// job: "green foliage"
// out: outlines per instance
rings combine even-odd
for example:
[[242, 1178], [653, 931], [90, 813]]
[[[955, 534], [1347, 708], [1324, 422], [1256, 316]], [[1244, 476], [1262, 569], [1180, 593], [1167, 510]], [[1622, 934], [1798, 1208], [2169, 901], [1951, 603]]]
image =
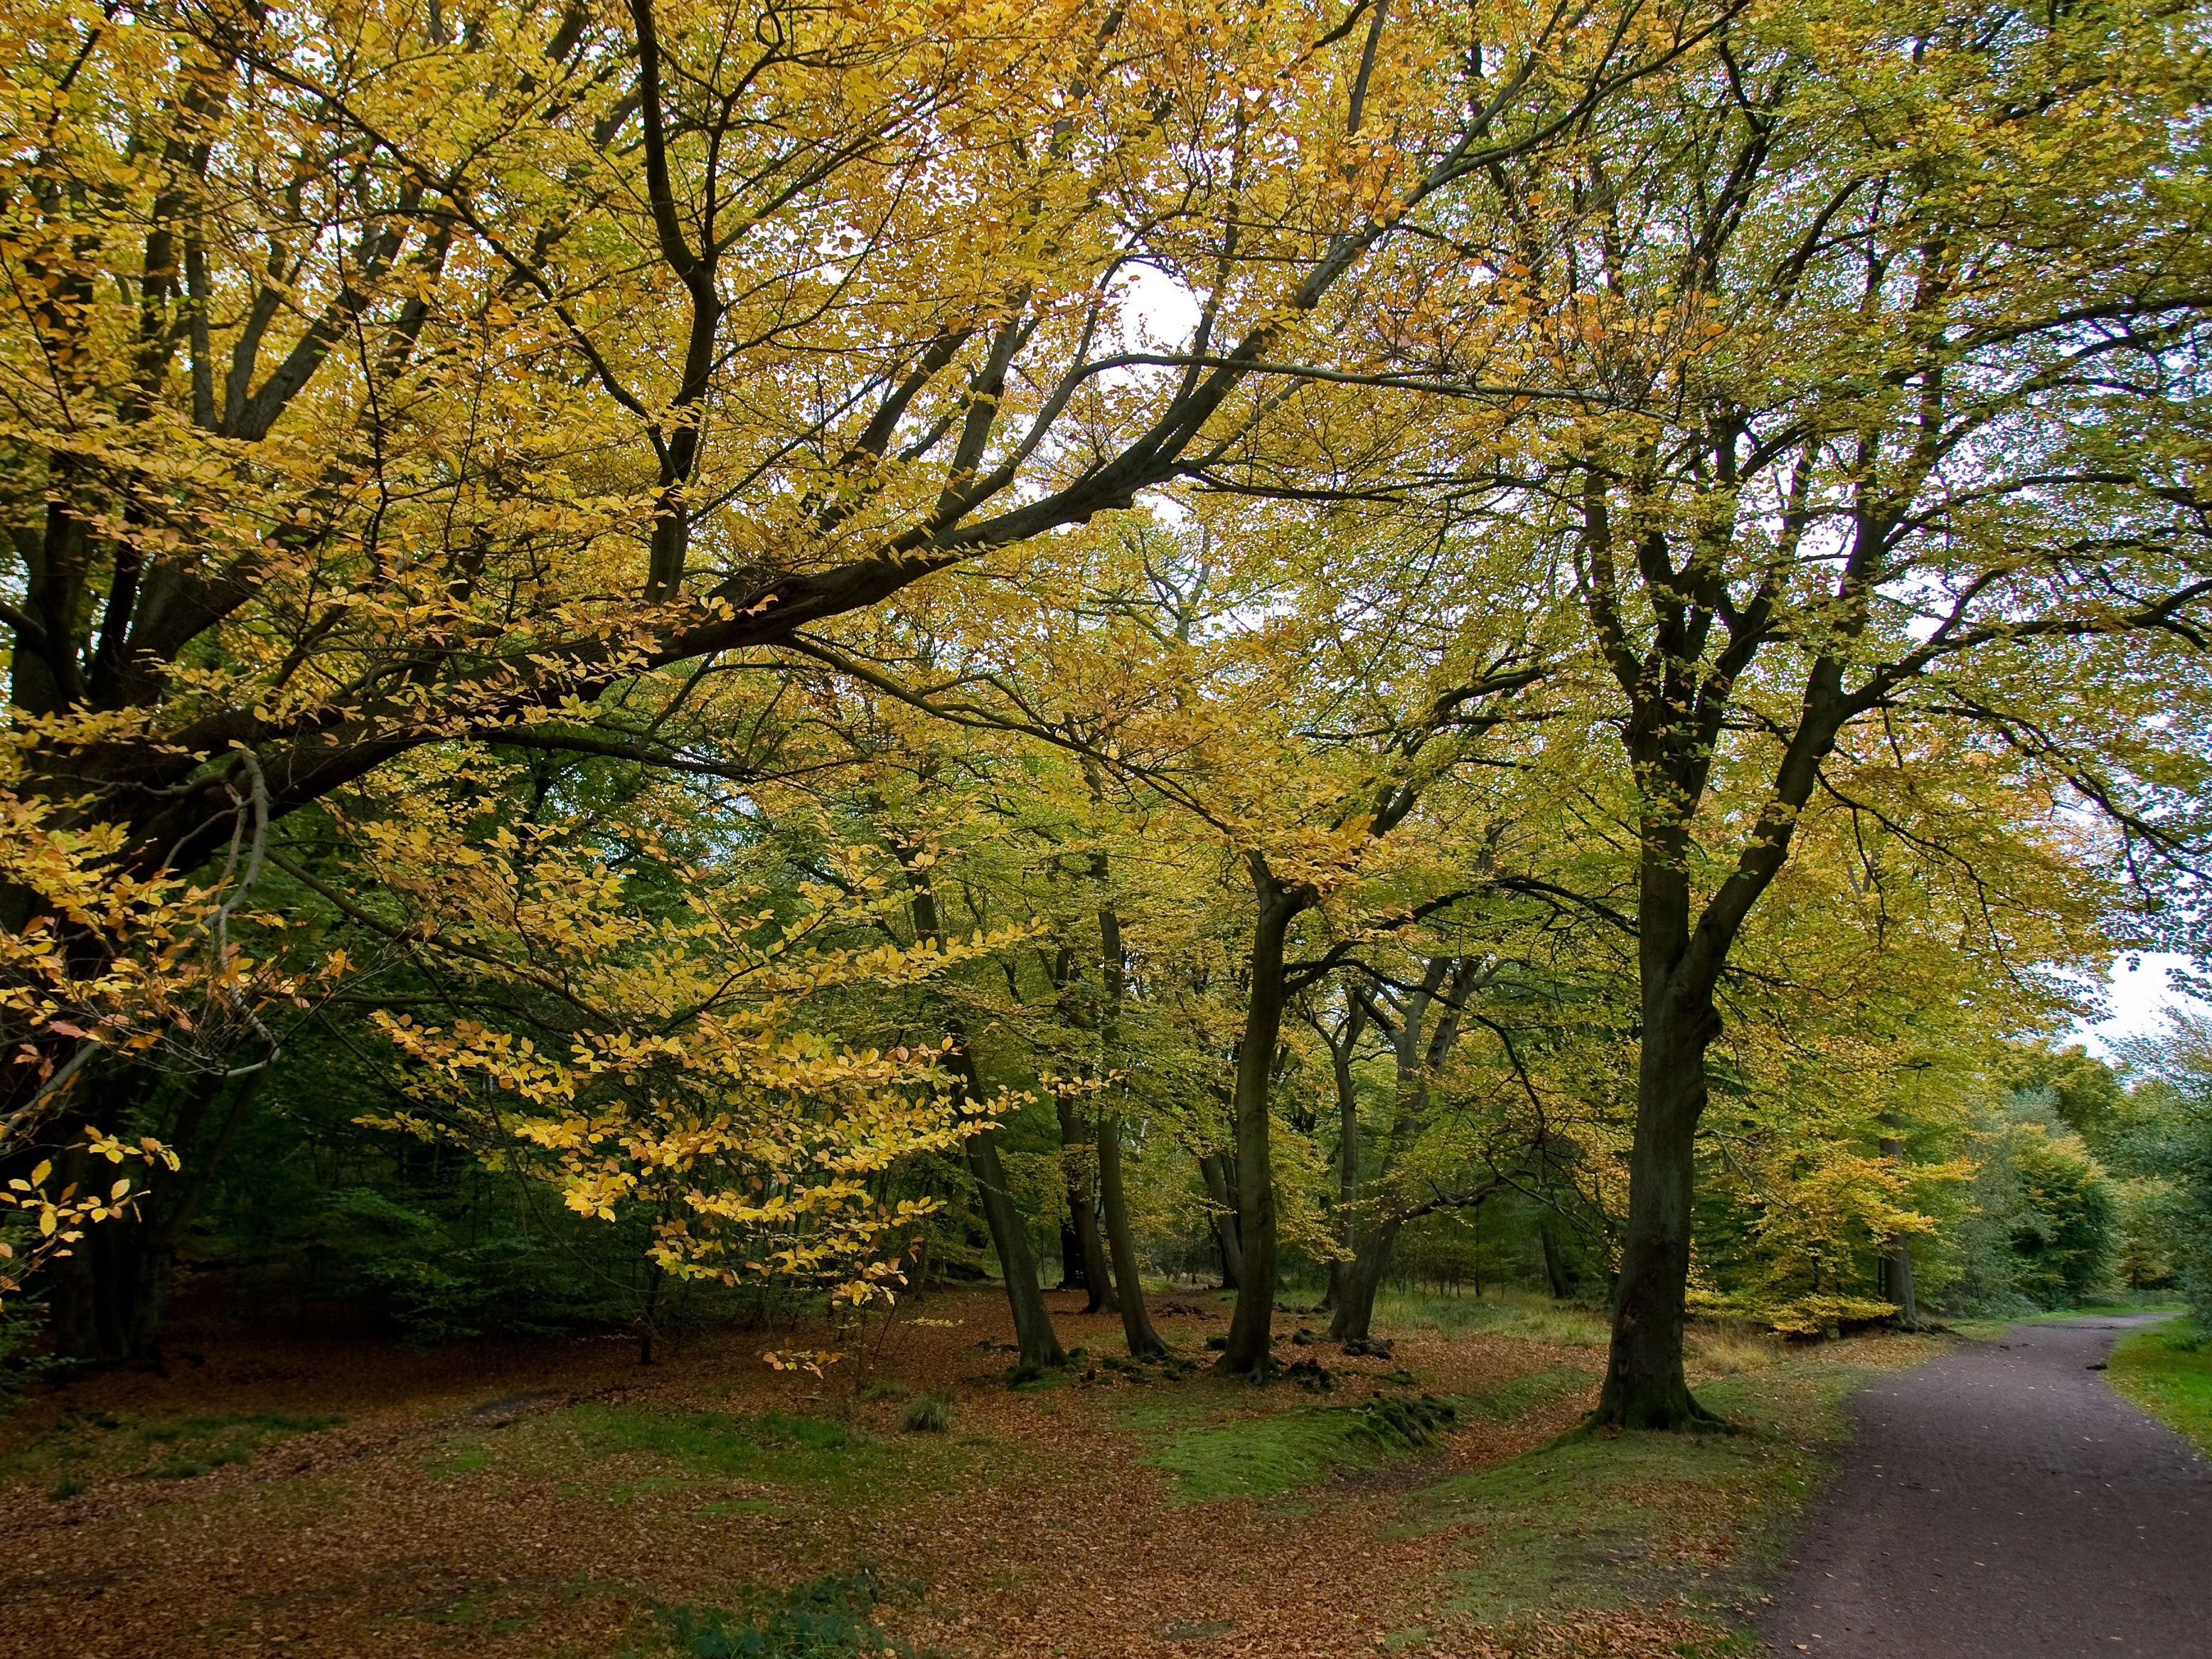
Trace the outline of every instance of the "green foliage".
[[2195, 1320], [2180, 1320], [2131, 1333], [2121, 1339], [2112, 1352], [2106, 1376], [2117, 1391], [2186, 1437], [2209, 1455], [2212, 1455], [2212, 1340], [2208, 1340], [2207, 1328]]
[[2025, 1295], [2048, 1306], [2081, 1299], [2105, 1282], [2117, 1246], [2117, 1208], [2109, 1182], [2097, 1162], [2083, 1147], [2063, 1140], [2030, 1136], [2013, 1148], [2012, 1164], [2019, 1202], [2012, 1213], [2009, 1242], [2018, 1261], [2014, 1281]]
[[1976, 1149], [1979, 1164], [1967, 1194], [1971, 1208], [1955, 1224], [1943, 1305], [1954, 1311], [2016, 1316], [2044, 1309], [2076, 1306], [2109, 1284], [2124, 1246], [2121, 1190], [2082, 1136], [2066, 1127], [2048, 1090], [2010, 1095], [1989, 1112]]

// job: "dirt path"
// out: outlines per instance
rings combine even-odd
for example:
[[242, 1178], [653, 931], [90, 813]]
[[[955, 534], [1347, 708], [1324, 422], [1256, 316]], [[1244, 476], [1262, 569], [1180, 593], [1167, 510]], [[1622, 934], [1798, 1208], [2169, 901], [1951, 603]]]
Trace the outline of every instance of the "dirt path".
[[1853, 1401], [1857, 1441], [1846, 1468], [1796, 1547], [1790, 1580], [1766, 1627], [1775, 1653], [1850, 1659], [2039, 1659], [2128, 1654], [2154, 1659], [2197, 1659], [2212, 1645], [2212, 1462], [2110, 1391], [2101, 1367], [2118, 1332], [2143, 1319], [2087, 1319], [2016, 1327], [2001, 1341], [1973, 1343], [1930, 1364], [1878, 1381]]

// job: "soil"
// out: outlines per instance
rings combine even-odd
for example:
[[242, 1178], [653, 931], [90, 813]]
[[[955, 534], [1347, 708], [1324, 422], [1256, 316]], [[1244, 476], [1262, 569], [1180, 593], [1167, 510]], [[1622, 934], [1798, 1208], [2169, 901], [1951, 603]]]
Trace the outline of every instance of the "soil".
[[1971, 1343], [1933, 1364], [1879, 1379], [1851, 1402], [1857, 1438], [1847, 1462], [1796, 1547], [1787, 1587], [1765, 1625], [1774, 1653], [1852, 1659], [2069, 1659], [2100, 1654], [2191, 1659], [2212, 1650], [2212, 1462], [2109, 1389], [2101, 1367], [2118, 1333], [2144, 1319], [2106, 1317], [2016, 1327], [1999, 1341]]

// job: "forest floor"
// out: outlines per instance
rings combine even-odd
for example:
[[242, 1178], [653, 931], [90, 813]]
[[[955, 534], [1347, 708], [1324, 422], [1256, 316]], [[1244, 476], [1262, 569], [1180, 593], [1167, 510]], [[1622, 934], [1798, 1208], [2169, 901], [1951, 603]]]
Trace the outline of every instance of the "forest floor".
[[2185, 1437], [2141, 1413], [2116, 1390], [2132, 1391], [2125, 1370], [2170, 1382], [2184, 1404], [2202, 1376], [2187, 1349], [2170, 1349], [2178, 1364], [2125, 1367], [2112, 1346], [2119, 1336], [2142, 1355], [2163, 1334], [2145, 1319], [2092, 1316], [2015, 1324], [1998, 1340], [1967, 1342], [1931, 1365], [1876, 1380], [1848, 1405], [1856, 1431], [1844, 1468], [1792, 1547], [1794, 1571], [1765, 1623], [1779, 1654], [1808, 1653], [1834, 1659], [2075, 1659], [2082, 1654], [2144, 1655], [2157, 1659], [2203, 1652], [2212, 1613], [2212, 1464]]
[[[1115, 1320], [1051, 1296], [1062, 1340], [1090, 1354], [1067, 1376], [1012, 1388], [1004, 1299], [981, 1288], [908, 1303], [864, 1377], [771, 1371], [759, 1333], [718, 1332], [641, 1369], [628, 1342], [476, 1343], [441, 1349], [179, 1334], [169, 1375], [99, 1374], [33, 1396], [0, 1423], [0, 1658], [471, 1656], [472, 1659], [639, 1659], [908, 1652], [951, 1659], [1372, 1656], [1714, 1656], [1755, 1651], [1746, 1622], [1778, 1574], [1780, 1547], [1844, 1432], [1839, 1401], [1871, 1376], [1942, 1352], [1930, 1337], [1869, 1337], [1800, 1349], [1709, 1331], [1693, 1339], [1693, 1382], [1739, 1433], [1612, 1437], [1572, 1431], [1591, 1402], [1604, 1352], [1597, 1319], [1537, 1301], [1401, 1299], [1377, 1322], [1398, 1340], [1384, 1358], [1288, 1340], [1310, 1320], [1283, 1315], [1281, 1355], [1324, 1371], [1257, 1389], [1210, 1375], [1205, 1339], [1226, 1328], [1227, 1299], [1204, 1290], [1153, 1296], [1154, 1317], [1182, 1359], [1170, 1368], [1127, 1369]], [[904, 1431], [901, 1419], [924, 1395], [950, 1401], [942, 1431]]]

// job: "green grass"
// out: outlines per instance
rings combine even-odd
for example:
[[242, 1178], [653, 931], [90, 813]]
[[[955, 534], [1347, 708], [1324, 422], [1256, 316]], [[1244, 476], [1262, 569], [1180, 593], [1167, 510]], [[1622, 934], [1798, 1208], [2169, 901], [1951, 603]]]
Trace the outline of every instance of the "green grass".
[[1423, 1396], [1416, 1402], [1383, 1396], [1360, 1405], [1288, 1410], [1268, 1415], [1246, 1415], [1201, 1423], [1168, 1433], [1150, 1449], [1146, 1461], [1176, 1477], [1176, 1503], [1201, 1502], [1290, 1492], [1342, 1471], [1371, 1468], [1429, 1443], [1453, 1410], [1449, 1403]]
[[1496, 1422], [1510, 1422], [1588, 1389], [1596, 1375], [1594, 1371], [1570, 1364], [1562, 1364], [1521, 1376], [1495, 1389], [1473, 1395], [1454, 1396], [1462, 1415]]
[[1872, 1373], [1864, 1366], [1804, 1358], [1711, 1382], [1699, 1394], [1735, 1431], [1703, 1434], [1611, 1434], [1579, 1429], [1544, 1447], [1486, 1470], [1437, 1482], [1410, 1504], [1405, 1524], [1411, 1532], [1453, 1529], [1466, 1540], [1472, 1563], [1456, 1577], [1458, 1609], [1505, 1632], [1575, 1612], [1649, 1607], [1676, 1600], [1711, 1620], [1710, 1653], [1732, 1652], [1741, 1636], [1729, 1623], [1730, 1610], [1749, 1604], [1803, 1504], [1845, 1437], [1840, 1401]]
[[2184, 1319], [2128, 1334], [2113, 1347], [2106, 1376], [2117, 1392], [2191, 1439], [2204, 1452], [2212, 1455], [2212, 1341], [2195, 1322]]
[[201, 1415], [149, 1419], [111, 1413], [66, 1418], [0, 1461], [0, 1480], [58, 1475], [48, 1491], [57, 1501], [81, 1493], [94, 1479], [120, 1476], [159, 1480], [188, 1480], [224, 1466], [245, 1463], [265, 1443], [343, 1424], [344, 1418], [333, 1414], [270, 1411], [250, 1414]]
[[1419, 1329], [1448, 1335], [1488, 1334], [1522, 1338], [1571, 1346], [1603, 1346], [1609, 1339], [1609, 1328], [1602, 1311], [1553, 1300], [1540, 1293], [1506, 1289], [1463, 1297], [1387, 1289], [1377, 1294], [1373, 1328], [1383, 1337]]

